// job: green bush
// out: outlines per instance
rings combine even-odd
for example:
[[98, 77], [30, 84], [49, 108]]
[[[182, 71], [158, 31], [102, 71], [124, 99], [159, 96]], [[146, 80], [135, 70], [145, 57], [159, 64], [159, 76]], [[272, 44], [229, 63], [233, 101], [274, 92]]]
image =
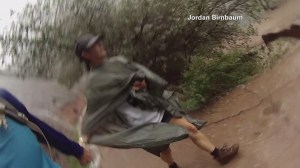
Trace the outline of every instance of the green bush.
[[184, 107], [189, 108], [194, 108], [205, 103], [214, 96], [223, 92], [233, 87], [246, 81], [246, 80], [257, 72], [257, 66], [256, 61], [258, 57], [257, 52], [253, 52], [247, 53], [237, 50], [226, 54], [218, 53], [200, 53], [197, 55], [193, 56], [191, 63], [188, 65], [188, 69], [184, 73], [184, 82], [182, 86], [183, 92]]
[[241, 38], [248, 35], [240, 28], [241, 21], [219, 21], [209, 20], [189, 21], [187, 18], [191, 15], [235, 15], [237, 14], [245, 16], [245, 21], [249, 18], [256, 18], [255, 12], [258, 6], [255, 0], [205, 0], [201, 1], [197, 0], [175, 1], [145, 0], [120, 0], [116, 1], [98, 0], [61, 0], [57, 1], [49, 0], [38, 0], [36, 4], [32, 5], [28, 5], [20, 15], [18, 21], [13, 24], [9, 31], [0, 37], [0, 43], [5, 53], [13, 57], [14, 63], [21, 74], [52, 78], [58, 79], [65, 84], [70, 85], [81, 75], [81, 68], [74, 64], [78, 64], [74, 55], [74, 41], [81, 34], [88, 32], [96, 34], [101, 33], [105, 35], [105, 45], [109, 56], [120, 55], [124, 55], [137, 62], [141, 63], [165, 78], [172, 84], [177, 84], [181, 77], [180, 75], [174, 77], [175, 74], [181, 74], [190, 60], [190, 56], [202, 47], [216, 48], [226, 41], [231, 43], [235, 42], [237, 37]]

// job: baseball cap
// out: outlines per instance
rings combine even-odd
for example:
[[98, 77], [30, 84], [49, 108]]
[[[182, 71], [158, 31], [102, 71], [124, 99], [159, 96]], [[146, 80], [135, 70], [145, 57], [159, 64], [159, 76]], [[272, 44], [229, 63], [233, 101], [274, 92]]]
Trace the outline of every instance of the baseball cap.
[[82, 54], [82, 52], [90, 48], [95, 45], [98, 41], [103, 39], [103, 35], [95, 35], [87, 33], [88, 34], [84, 34], [79, 37], [76, 41], [75, 48], [75, 52], [77, 56], [81, 58]]

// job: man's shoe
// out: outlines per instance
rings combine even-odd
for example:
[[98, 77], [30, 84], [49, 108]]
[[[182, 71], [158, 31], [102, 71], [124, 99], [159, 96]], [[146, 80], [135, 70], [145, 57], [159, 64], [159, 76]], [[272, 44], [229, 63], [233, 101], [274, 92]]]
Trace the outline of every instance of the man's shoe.
[[235, 144], [230, 147], [227, 147], [225, 144], [221, 149], [220, 147], [218, 157], [215, 157], [216, 160], [222, 165], [226, 164], [234, 158], [238, 152], [239, 148], [239, 145], [237, 144]]

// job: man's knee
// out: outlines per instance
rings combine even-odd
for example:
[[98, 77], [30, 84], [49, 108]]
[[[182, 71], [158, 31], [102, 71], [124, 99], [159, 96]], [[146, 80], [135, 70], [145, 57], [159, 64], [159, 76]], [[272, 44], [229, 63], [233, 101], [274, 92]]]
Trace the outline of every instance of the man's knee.
[[194, 134], [198, 133], [198, 129], [193, 125], [192, 124], [188, 124], [185, 128], [189, 131], [190, 134]]
[[190, 134], [194, 134], [198, 132], [198, 130], [193, 124], [189, 122], [184, 118], [176, 119], [175, 118], [171, 120], [171, 123], [182, 126], [183, 127], [187, 129]]
[[195, 127], [197, 126], [195, 126], [191, 123], [187, 121], [186, 120], [183, 124], [182, 122], [182, 126], [187, 129], [190, 134], [194, 134], [198, 132], [198, 129]]
[[180, 125], [188, 130], [189, 134], [195, 134], [199, 131], [198, 130], [193, 124], [187, 122]]

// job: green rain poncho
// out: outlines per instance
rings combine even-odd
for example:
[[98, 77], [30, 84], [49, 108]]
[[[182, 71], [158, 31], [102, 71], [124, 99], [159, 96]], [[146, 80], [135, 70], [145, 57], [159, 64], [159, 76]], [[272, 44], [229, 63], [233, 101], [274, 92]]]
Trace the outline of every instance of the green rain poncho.
[[133, 81], [139, 79], [146, 79], [148, 88], [147, 89], [147, 93], [145, 97], [141, 96], [147, 104], [155, 106], [159, 109], [169, 113], [176, 117], [185, 117], [199, 129], [206, 123], [200, 120], [194, 119], [189, 116], [180, 109], [176, 100], [173, 94], [173, 92], [165, 90], [167, 83], [166, 81], [140, 64], [130, 62], [121, 56], [114, 57], [107, 61], [102, 65], [92, 70], [87, 77], [85, 92], [87, 100], [87, 110], [83, 118], [82, 125], [82, 134], [90, 136], [88, 143], [119, 148], [149, 148], [164, 145], [184, 139], [188, 137], [188, 131], [183, 127], [166, 123], [148, 123], [135, 127], [130, 127], [124, 123], [116, 111], [119, 106], [126, 101], [131, 94]]

